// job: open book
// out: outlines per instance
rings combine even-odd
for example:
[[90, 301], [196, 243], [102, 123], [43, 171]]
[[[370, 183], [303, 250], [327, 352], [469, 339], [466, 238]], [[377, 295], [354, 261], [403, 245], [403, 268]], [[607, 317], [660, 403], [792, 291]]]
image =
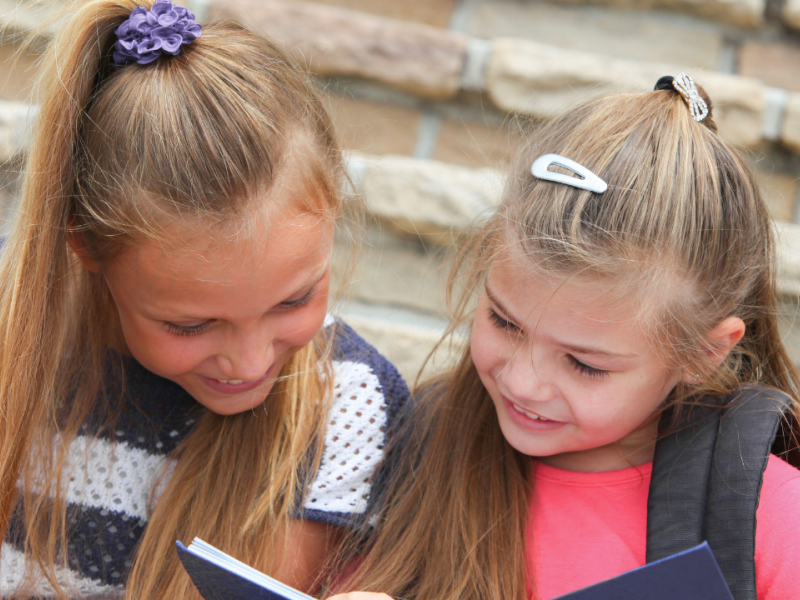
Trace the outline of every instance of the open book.
[[[630, 571], [619, 576], [562, 596], [558, 600], [734, 600], [707, 542], [694, 548]], [[205, 600], [314, 600], [313, 598], [242, 563], [196, 537], [187, 549], [179, 540], [177, 548], [179, 556], [190, 577]]]

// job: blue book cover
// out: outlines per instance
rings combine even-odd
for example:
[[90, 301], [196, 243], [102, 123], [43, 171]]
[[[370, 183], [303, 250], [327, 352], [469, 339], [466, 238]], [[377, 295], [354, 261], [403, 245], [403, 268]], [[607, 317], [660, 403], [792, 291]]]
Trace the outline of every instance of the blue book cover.
[[734, 600], [708, 544], [704, 543], [691, 549], [643, 566], [610, 579], [562, 596], [557, 600]]
[[[734, 600], [730, 592], [708, 544], [704, 543], [692, 549], [646, 565], [605, 581], [562, 596], [555, 600]], [[177, 546], [179, 556], [190, 577], [205, 600], [315, 600], [309, 596], [253, 569], [199, 539], [195, 538], [188, 548], [178, 541]]]
[[252, 568], [196, 537], [187, 549], [180, 541], [176, 542], [179, 557], [191, 579], [205, 600], [317, 600]]

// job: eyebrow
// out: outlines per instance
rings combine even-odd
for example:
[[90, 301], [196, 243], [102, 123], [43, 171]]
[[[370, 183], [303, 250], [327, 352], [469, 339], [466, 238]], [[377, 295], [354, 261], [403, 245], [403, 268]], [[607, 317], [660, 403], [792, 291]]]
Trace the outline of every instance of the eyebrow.
[[[298, 300], [306, 296], [315, 287], [321, 282], [327, 272], [329, 263], [326, 263], [326, 267], [324, 269], [319, 275], [309, 279], [293, 293], [289, 297], [294, 296], [301, 292], [305, 293]], [[205, 319], [209, 317], [190, 315], [181, 315], [172, 319], [175, 321], [185, 321]], [[274, 306], [279, 306], [285, 302], [294, 302], [287, 300], [283, 300]]]
[[[635, 354], [619, 353], [610, 352], [606, 350], [589, 346], [584, 346], [569, 344], [556, 340], [556, 343], [563, 348], [575, 353], [580, 354], [613, 358], [633, 358]], [[510, 317], [510, 320], [516, 324], [516, 320], [502, 303], [497, 298], [491, 291], [487, 282], [484, 288], [488, 298], [506, 317]]]

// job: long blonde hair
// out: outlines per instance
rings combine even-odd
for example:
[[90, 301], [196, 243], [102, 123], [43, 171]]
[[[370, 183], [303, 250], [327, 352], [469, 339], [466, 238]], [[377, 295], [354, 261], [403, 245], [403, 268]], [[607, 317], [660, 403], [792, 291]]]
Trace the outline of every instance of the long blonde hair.
[[[678, 385], [666, 402], [680, 407], [707, 394], [726, 394], [745, 382], [772, 386], [792, 396], [794, 432], [800, 416], [800, 379], [783, 346], [778, 330], [772, 225], [747, 162], [718, 136], [712, 117], [696, 123], [680, 95], [671, 91], [603, 97], [561, 116], [536, 133], [509, 180], [500, 208], [462, 247], [450, 278], [451, 334], [470, 326], [475, 299], [497, 252], [509, 244], [522, 248], [534, 268], [555, 277], [592, 276], [605, 281], [634, 283], [628, 289], [642, 291], [630, 297], [648, 311], [654, 343], [677, 370], [692, 365], [699, 376], [698, 385]], [[418, 394], [416, 413], [408, 418], [410, 426], [389, 451], [394, 467], [376, 537], [363, 541], [365, 557], [344, 587], [377, 591], [412, 600], [525, 600], [536, 592], [528, 551], [530, 501], [532, 496], [531, 459], [514, 450], [502, 436], [493, 404], [466, 349], [455, 370], [424, 386]], [[594, 171], [610, 185], [603, 195], [534, 178], [529, 171], [535, 158], [552, 152], [568, 157]], [[747, 333], [721, 366], [715, 368], [706, 357], [704, 335], [731, 314], [744, 319]]]
[[[137, 5], [152, 5], [152, 0], [80, 0], [71, 9], [72, 17], [51, 44], [41, 70], [41, 107], [28, 158], [19, 211], [0, 264], [0, 534], [6, 534], [13, 510], [24, 519], [29, 564], [40, 568], [61, 599], [70, 595], [56, 580], [55, 568], [68, 562], [66, 503], [63, 496], [67, 448], [89, 414], [109, 414], [106, 430], [113, 432], [113, 415], [120, 398], [103, 389], [104, 349], [120, 333], [116, 310], [102, 276], [83, 268], [67, 245], [70, 235], [79, 235], [92, 259], [103, 265], [127, 245], [148, 241], [167, 242], [165, 223], [187, 222], [200, 228], [227, 223], [244, 224], [257, 198], [262, 204], [281, 169], [298, 169], [308, 187], [299, 208], [332, 219], [340, 213], [339, 187], [344, 170], [328, 116], [307, 76], [276, 46], [233, 21], [205, 25], [202, 36], [176, 55], [145, 66], [112, 64], [114, 31]], [[176, 452], [177, 466], [153, 512], [126, 585], [128, 598], [200, 598], [176, 560], [174, 541], [199, 535], [268, 573], [277, 564], [292, 511], [305, 490], [301, 474], [319, 463], [331, 383], [328, 343], [323, 332], [289, 361], [268, 399], [270, 411], [224, 417], [207, 412]]]

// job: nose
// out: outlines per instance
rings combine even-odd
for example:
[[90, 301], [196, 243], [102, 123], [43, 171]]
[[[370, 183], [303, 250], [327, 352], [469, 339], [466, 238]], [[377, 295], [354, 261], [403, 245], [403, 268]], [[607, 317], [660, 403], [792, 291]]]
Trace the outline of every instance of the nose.
[[230, 335], [223, 350], [218, 355], [218, 362], [221, 369], [228, 379], [248, 381], [253, 381], [262, 377], [274, 362], [274, 339], [270, 332], [263, 328], [253, 327], [246, 330], [238, 330]]
[[551, 377], [546, 361], [541, 358], [537, 360], [535, 352], [531, 352], [529, 347], [523, 346], [517, 350], [504, 367], [500, 375], [501, 381], [504, 387], [514, 400], [525, 402], [547, 402], [554, 399], [557, 395], [557, 389]]

